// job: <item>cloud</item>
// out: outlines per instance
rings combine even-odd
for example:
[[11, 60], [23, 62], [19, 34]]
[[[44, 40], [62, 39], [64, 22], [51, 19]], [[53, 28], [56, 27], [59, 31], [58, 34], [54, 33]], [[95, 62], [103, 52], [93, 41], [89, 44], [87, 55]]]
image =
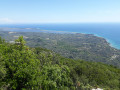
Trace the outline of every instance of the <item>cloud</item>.
[[8, 18], [0, 18], [0, 23], [4, 23], [2, 24], [7, 23], [13, 23], [14, 21]]

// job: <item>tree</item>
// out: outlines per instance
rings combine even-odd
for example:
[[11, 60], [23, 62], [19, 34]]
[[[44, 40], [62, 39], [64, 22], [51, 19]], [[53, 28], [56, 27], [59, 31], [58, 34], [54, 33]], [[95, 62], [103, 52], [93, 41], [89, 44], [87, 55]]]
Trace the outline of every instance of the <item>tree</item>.
[[0, 90], [2, 89], [2, 88], [5, 84], [4, 78], [6, 74], [5, 63], [3, 60], [3, 58], [0, 52]]
[[[37, 79], [37, 78], [39, 75], [39, 67], [38, 67], [40, 62], [38, 61], [40, 60], [36, 59], [36, 55], [28, 48], [30, 47], [25, 46], [25, 41], [24, 41], [22, 36], [17, 39], [15, 44], [9, 46], [6, 51], [4, 59], [5, 59], [5, 63], [7, 71], [6, 78], [5, 76], [7, 84], [9, 84], [9, 88], [15, 90], [20, 90], [24, 88], [27, 89], [34, 89], [39, 87], [39, 83]], [[18, 43], [19, 41], [19, 45]]]
[[41, 88], [44, 90], [70, 90], [68, 89], [73, 88], [73, 84], [71, 79], [70, 78], [69, 73], [70, 75], [70, 71], [68, 67], [63, 65], [64, 66], [59, 67], [61, 66], [55, 65], [46, 65], [48, 66], [43, 66], [43, 69], [41, 71], [41, 81], [42, 79], [41, 84]]

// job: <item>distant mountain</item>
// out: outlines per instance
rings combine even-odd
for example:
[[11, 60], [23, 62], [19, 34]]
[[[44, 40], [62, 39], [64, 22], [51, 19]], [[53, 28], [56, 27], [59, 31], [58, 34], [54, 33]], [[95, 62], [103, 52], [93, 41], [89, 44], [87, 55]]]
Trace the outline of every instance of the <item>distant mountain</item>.
[[27, 41], [27, 45], [31, 47], [40, 47], [38, 46], [49, 49], [65, 57], [73, 59], [82, 59], [88, 61], [102, 62], [108, 64], [113, 65], [119, 67], [120, 65], [120, 50], [114, 48], [110, 46], [110, 44], [103, 38], [95, 36], [92, 34], [83, 34], [79, 33], [73, 34], [67, 33], [63, 34], [57, 33], [50, 33], [36, 32], [38, 33], [32, 32], [5, 32], [1, 31], [0, 34], [0, 35], [8, 41], [12, 43], [14, 39], [18, 38], [18, 36], [23, 35], [25, 40]]

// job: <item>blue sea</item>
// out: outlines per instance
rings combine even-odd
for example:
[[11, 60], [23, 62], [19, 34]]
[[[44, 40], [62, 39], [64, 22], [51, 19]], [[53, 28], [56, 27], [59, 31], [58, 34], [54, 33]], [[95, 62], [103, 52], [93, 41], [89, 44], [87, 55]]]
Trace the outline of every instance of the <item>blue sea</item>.
[[41, 30], [50, 32], [67, 33], [75, 33], [73, 32], [78, 33], [93, 34], [94, 34], [94, 35], [105, 38], [110, 44], [111, 46], [116, 48], [119, 49], [120, 49], [120, 23], [76, 23], [72, 24], [74, 23], [71, 23], [67, 24], [19, 24], [0, 25], [0, 28], [6, 27], [9, 28], [34, 28], [26, 31], [22, 31], [25, 29], [11, 30], [12, 31], [26, 32], [30, 31], [28, 32], [40, 32]]

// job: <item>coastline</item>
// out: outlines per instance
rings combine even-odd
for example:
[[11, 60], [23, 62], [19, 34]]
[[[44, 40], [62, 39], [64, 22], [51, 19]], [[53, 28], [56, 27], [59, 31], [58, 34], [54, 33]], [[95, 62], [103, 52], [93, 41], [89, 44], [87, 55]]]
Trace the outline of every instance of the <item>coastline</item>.
[[[78, 33], [85, 34], [93, 34], [95, 36], [103, 38], [108, 42], [110, 46], [119, 50], [120, 50], [120, 46], [116, 44], [113, 40], [109, 39], [106, 37], [95, 33], [85, 32], [75, 32], [69, 31], [65, 30], [67, 31], [64, 31], [60, 30], [62, 31], [58, 30], [59, 31], [55, 30], [45, 30], [38, 28], [28, 28], [30, 29], [26, 28], [1, 28], [0, 27], [1, 31], [6, 31], [10, 32], [8, 31], [13, 32], [14, 31], [15, 32], [39, 32], [50, 33], [54, 33], [67, 34], [74, 34]], [[30, 31], [28, 31], [28, 30], [29, 30]]]
[[[104, 38], [109, 44], [111, 47], [113, 47], [113, 48], [120, 50], [120, 46], [118, 46], [117, 44], [116, 45], [115, 42], [103, 36], [101, 36], [97, 34], [93, 34], [94, 35], [98, 37]], [[85, 33], [85, 34], [88, 34], [88, 33]], [[92, 34], [92, 33], [91, 34]]]

